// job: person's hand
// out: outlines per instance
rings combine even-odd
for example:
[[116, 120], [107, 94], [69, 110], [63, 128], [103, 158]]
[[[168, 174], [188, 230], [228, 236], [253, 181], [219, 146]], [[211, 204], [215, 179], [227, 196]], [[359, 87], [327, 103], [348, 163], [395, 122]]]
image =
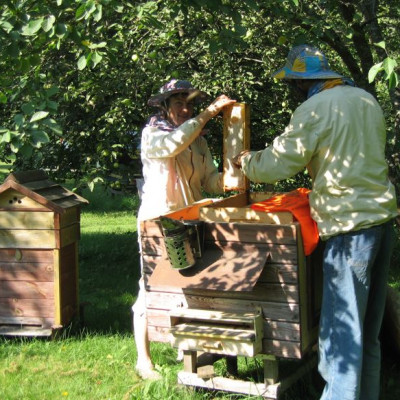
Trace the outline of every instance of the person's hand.
[[212, 117], [216, 116], [221, 110], [227, 106], [234, 104], [237, 101], [232, 99], [225, 95], [222, 95], [218, 97], [205, 109], [210, 113]]
[[250, 151], [248, 150], [244, 150], [238, 154], [234, 157], [232, 159], [232, 163], [236, 168], [241, 169], [242, 165], [242, 158], [248, 154], [250, 154]]

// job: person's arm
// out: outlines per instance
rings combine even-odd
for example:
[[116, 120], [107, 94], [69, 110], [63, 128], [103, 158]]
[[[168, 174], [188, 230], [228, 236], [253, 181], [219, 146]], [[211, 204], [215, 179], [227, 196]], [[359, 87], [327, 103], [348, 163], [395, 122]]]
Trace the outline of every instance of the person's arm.
[[314, 131], [314, 125], [305, 112], [301, 109], [297, 109], [293, 115], [289, 125], [286, 128], [284, 133], [275, 138], [271, 146], [267, 146], [264, 150], [258, 151], [244, 151], [234, 157], [232, 161], [237, 167], [241, 168], [245, 175], [252, 181], [256, 182], [273, 183], [293, 176], [307, 166], [313, 155], [318, 142], [318, 137]]
[[205, 146], [203, 151], [205, 159], [204, 160], [204, 168], [205, 168], [202, 182], [202, 186], [205, 191], [209, 193], [219, 194], [223, 192], [223, 174], [219, 172], [215, 165], [209, 148], [207, 143], [205, 139], [202, 142], [202, 146]]
[[195, 117], [185, 122], [173, 131], [165, 131], [155, 127], [145, 127], [142, 134], [142, 151], [150, 158], [161, 158], [174, 157], [190, 145], [199, 135], [207, 122], [221, 111], [227, 106], [237, 102], [224, 95], [221, 95], [203, 111]]

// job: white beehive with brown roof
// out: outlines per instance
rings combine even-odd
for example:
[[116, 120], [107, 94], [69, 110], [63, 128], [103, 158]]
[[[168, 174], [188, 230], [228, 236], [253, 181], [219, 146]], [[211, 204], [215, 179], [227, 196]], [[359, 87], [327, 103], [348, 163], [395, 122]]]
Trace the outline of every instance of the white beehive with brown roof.
[[88, 201], [73, 192], [50, 180], [45, 172], [38, 170], [11, 173], [0, 187], [0, 335], [30, 335], [41, 336], [50, 335], [57, 329], [67, 325], [78, 312], [79, 308], [78, 295], [78, 243], [80, 235], [80, 206]]

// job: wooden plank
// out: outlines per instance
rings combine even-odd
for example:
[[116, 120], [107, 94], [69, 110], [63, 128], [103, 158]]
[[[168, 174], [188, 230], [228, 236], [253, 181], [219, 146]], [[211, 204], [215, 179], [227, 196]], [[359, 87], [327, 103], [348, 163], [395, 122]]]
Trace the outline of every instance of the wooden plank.
[[80, 224], [80, 208], [78, 207], [73, 207], [68, 209], [62, 214], [54, 213], [54, 228], [56, 229], [60, 229], [76, 223]]
[[174, 336], [181, 336], [187, 338], [223, 340], [254, 342], [255, 338], [255, 333], [254, 329], [243, 329], [233, 326], [211, 326], [207, 324], [193, 322], [191, 323], [182, 323], [172, 327], [170, 330]]
[[48, 179], [48, 175], [42, 170], [26, 170], [24, 171], [15, 171], [9, 174], [5, 181], [14, 181], [18, 183], [23, 184], [28, 183], [26, 182], [40, 181]]
[[293, 264], [281, 264], [275, 263], [268, 261], [261, 274], [257, 282], [264, 283], [280, 283], [297, 284], [298, 280], [297, 265]]
[[[291, 303], [299, 303], [298, 285], [276, 284], [271, 284], [257, 283], [251, 291], [241, 292], [230, 291], [199, 289], [186, 288], [184, 289], [171, 286], [159, 286], [161, 287], [151, 286], [151, 292], [156, 292], [185, 293], [185, 295], [202, 295], [212, 297], [229, 298], [237, 300], [241, 299], [248, 300], [257, 300], [266, 302]], [[148, 286], [145, 290], [150, 290]]]
[[213, 203], [213, 199], [203, 199], [191, 205], [181, 209], [165, 214], [166, 217], [179, 220], [198, 220], [199, 218], [199, 213], [201, 208], [205, 206]]
[[[293, 284], [298, 282], [297, 265], [295, 264], [283, 264], [275, 263], [269, 260], [262, 271], [258, 280], [259, 282], [270, 283], [293, 283]], [[158, 256], [143, 254], [143, 270], [145, 277], [146, 275], [150, 276], [154, 270], [158, 263], [165, 263], [166, 257], [164, 256]]]
[[51, 249], [55, 247], [56, 243], [54, 231], [55, 230], [41, 229], [30, 230], [26, 229], [11, 229], [7, 230], [0, 230], [0, 242], [4, 248], [17, 248], [44, 249]]
[[[17, 316], [11, 316], [13, 317], [1, 315], [1, 311], [0, 318], [0, 325], [23, 325], [28, 326], [26, 325], [45, 327], [51, 327], [54, 323], [54, 319], [52, 316], [47, 318], [45, 317], [39, 317], [25, 316], [21, 317]], [[7, 306], [6, 310], [8, 311], [10, 308]], [[2, 301], [0, 298], [0, 305]], [[32, 303], [30, 300], [29, 302], [31, 305]], [[23, 309], [27, 310], [26, 307]]]
[[242, 222], [264, 224], [274, 224], [278, 225], [289, 224], [294, 222], [293, 214], [289, 212], [266, 212], [254, 210], [249, 206], [244, 207], [219, 207], [221, 208], [213, 207], [203, 207], [200, 211], [199, 219], [208, 222]]
[[23, 299], [50, 299], [54, 298], [54, 286], [53, 282], [41, 282], [19, 281], [0, 281], [0, 298]]
[[178, 293], [154, 292], [146, 292], [146, 300], [147, 310], [151, 313], [151, 309], [164, 310], [170, 310], [178, 307], [226, 311], [247, 312], [255, 312], [258, 308], [262, 311], [264, 318], [276, 321], [300, 322], [300, 312], [298, 304], [294, 303], [284, 303], [263, 301], [259, 299], [253, 300], [225, 298], [213, 296], [205, 296], [204, 291], [198, 295]]
[[[207, 329], [208, 336], [202, 337], [198, 337], [178, 335], [174, 331], [175, 327], [171, 329], [172, 335], [172, 340], [171, 342], [172, 346], [177, 348], [182, 351], [188, 350], [199, 351], [215, 354], [220, 354], [232, 356], [241, 355], [239, 356], [254, 357], [261, 349], [261, 341], [254, 341], [254, 339], [248, 335], [243, 334], [242, 340], [234, 340], [241, 334], [234, 335], [233, 333], [230, 339], [210, 336], [211, 330]], [[190, 327], [188, 327], [188, 331], [190, 331]]]
[[59, 187], [60, 185], [48, 179], [44, 179], [42, 180], [35, 181], [29, 182], [20, 182], [18, 183], [23, 183], [24, 186], [29, 189], [33, 191], [37, 191], [41, 189], [48, 188]]
[[10, 336], [39, 337], [50, 337], [53, 333], [53, 328], [46, 328], [27, 326], [22, 327], [10, 326], [0, 326], [0, 336]]
[[233, 207], [244, 207], [248, 206], [249, 202], [249, 193], [238, 193], [238, 194], [223, 198], [217, 201], [212, 204], [206, 206], [206, 208], [210, 208]]
[[164, 264], [159, 263], [155, 269], [148, 283], [152, 287], [157, 287], [157, 291], [164, 287], [167, 291], [169, 287], [204, 289], [218, 291], [220, 290], [241, 292], [246, 291], [251, 291], [256, 283], [259, 276], [267, 261], [268, 253], [258, 246], [246, 244], [237, 244], [221, 249], [216, 247], [213, 249], [208, 248], [204, 253], [202, 257], [196, 261], [196, 265], [186, 271], [174, 269], [168, 260]]
[[43, 212], [37, 211], [39, 212], [15, 211], [17, 212], [0, 211], [0, 224], [1, 230], [8, 229], [54, 229], [54, 213], [50, 211]]
[[[246, 241], [228, 242], [206, 241], [204, 245], [205, 254], [207, 251], [211, 252], [215, 251], [232, 252], [235, 247], [240, 246], [254, 246], [261, 252], [267, 253], [267, 261], [272, 263], [293, 264], [297, 264], [297, 246], [290, 244], [281, 244], [265, 243], [258, 241], [254, 242]], [[160, 263], [163, 259], [167, 259], [165, 246], [163, 238], [146, 237], [142, 239], [142, 249], [143, 255], [155, 257], [156, 256], [160, 256]]]
[[60, 285], [60, 324], [65, 325], [69, 323], [75, 315], [77, 315], [79, 310], [78, 291], [78, 279], [77, 275], [78, 271], [77, 264], [77, 242], [73, 243], [60, 249], [59, 254], [59, 262], [60, 269], [59, 273]]
[[288, 341], [279, 340], [263, 339], [262, 344], [262, 353], [264, 354], [273, 355], [278, 357], [285, 358], [300, 359], [303, 355], [300, 342]]
[[[281, 321], [263, 320], [263, 338], [268, 339], [300, 342], [301, 339], [300, 324], [291, 322]], [[163, 328], [171, 328], [171, 323], [170, 312], [167, 310], [147, 309], [148, 325]], [[185, 313], [185, 309], [183, 307], [181, 312]]]
[[45, 198], [49, 201], [53, 202], [62, 199], [73, 199], [75, 198], [75, 194], [71, 191], [59, 185], [55, 186], [42, 188], [40, 190], [36, 190], [36, 194], [37, 193]]
[[178, 383], [183, 385], [206, 388], [206, 389], [239, 393], [252, 396], [262, 397], [268, 399], [278, 399], [279, 388], [279, 384], [265, 386], [265, 383], [255, 383], [251, 381], [243, 381], [243, 380], [227, 378], [218, 376], [208, 379], [204, 379], [198, 376], [197, 374], [184, 371], [180, 371], [178, 374]]
[[34, 325], [39, 324], [38, 321], [46, 322], [48, 319], [53, 325], [54, 321], [54, 299], [50, 298], [38, 298], [34, 299], [30, 298], [0, 298], [0, 324], [9, 324], [13, 323], [18, 324], [30, 324]]
[[250, 145], [250, 108], [248, 104], [240, 103], [236, 103], [224, 109], [223, 118], [223, 183], [224, 191], [236, 190], [246, 192], [249, 188], [249, 181], [240, 169], [233, 166], [232, 162], [232, 158], [243, 150], [248, 150]]
[[[299, 227], [298, 223], [292, 223], [288, 225], [263, 225], [261, 226], [249, 223], [205, 222], [204, 226], [205, 230], [205, 241], [235, 241], [255, 243], [258, 242], [262, 243], [297, 244], [297, 231]], [[145, 221], [141, 222], [141, 236], [144, 240], [149, 237], [159, 241], [163, 240], [163, 234], [159, 221]]]
[[56, 246], [57, 248], [61, 248], [70, 245], [75, 242], [79, 241], [80, 237], [80, 224], [76, 223], [74, 224], [63, 228], [58, 231], [55, 231], [56, 234], [59, 232], [59, 236], [57, 234], [56, 236]]
[[142, 254], [143, 262], [143, 273], [146, 274], [151, 275], [151, 274], [154, 270], [157, 264], [161, 262], [165, 262], [165, 260], [167, 260], [166, 254], [163, 256], [144, 254]]
[[61, 282], [60, 277], [61, 273], [60, 268], [60, 250], [55, 248], [54, 253], [54, 258], [53, 262], [54, 266], [54, 283], [53, 288], [54, 306], [54, 318], [57, 325], [61, 324]]
[[19, 262], [26, 263], [53, 263], [53, 250], [39, 249], [40, 250], [34, 249], [35, 250], [30, 249], [12, 248], [0, 248], [0, 258], [1, 262]]
[[54, 278], [54, 274], [53, 263], [25, 263], [17, 262], [7, 263], [0, 261], [0, 280], [7, 281], [11, 280], [34, 281], [44, 281], [51, 282]]
[[300, 324], [296, 323], [285, 322], [279, 321], [273, 321], [269, 320], [264, 322], [263, 328], [264, 330], [264, 338], [269, 339], [289, 341], [300, 342], [301, 338]]
[[[262, 339], [262, 350], [260, 354], [273, 355], [278, 357], [285, 358], [300, 359], [304, 353], [302, 353], [300, 343], [296, 342], [278, 340]], [[150, 341], [159, 342], [170, 343], [172, 340], [172, 336], [169, 331], [169, 328], [164, 328], [152, 326], [148, 326], [148, 335]]]
[[44, 205], [33, 199], [25, 195], [14, 189], [9, 189], [4, 192], [0, 194], [0, 208], [7, 208], [12, 207], [15, 209], [42, 209]]
[[87, 200], [75, 194], [76, 195], [65, 198], [60, 198], [60, 199], [49, 202], [55, 210], [59, 212], [60, 213], [64, 213], [68, 208], [80, 206], [83, 204], [87, 204], [88, 202]]
[[170, 317], [174, 320], [175, 319], [183, 319], [192, 321], [196, 320], [205, 321], [214, 321], [220, 323], [232, 325], [245, 325], [254, 326], [255, 320], [256, 318], [260, 318], [260, 314], [258, 313], [229, 312], [225, 311], [217, 310], [192, 309], [179, 307], [169, 312]]
[[205, 241], [217, 241], [221, 242], [230, 241], [235, 241], [247, 243], [253, 243], [288, 244], [297, 245], [297, 231], [299, 227], [298, 223], [294, 223], [289, 225], [265, 225], [261, 226], [245, 223], [229, 223], [220, 222], [216, 223], [205, 223]]

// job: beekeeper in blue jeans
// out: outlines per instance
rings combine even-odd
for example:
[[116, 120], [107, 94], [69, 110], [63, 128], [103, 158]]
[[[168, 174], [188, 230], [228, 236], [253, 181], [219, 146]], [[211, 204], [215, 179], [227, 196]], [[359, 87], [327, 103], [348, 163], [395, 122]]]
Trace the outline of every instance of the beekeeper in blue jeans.
[[321, 51], [308, 45], [294, 47], [289, 53], [285, 66], [274, 74], [274, 78], [285, 80], [303, 95], [304, 101], [294, 112], [284, 133], [274, 139], [271, 145], [260, 151], [245, 151], [236, 156], [233, 161], [251, 181], [272, 183], [292, 176], [306, 167], [312, 179], [312, 190], [309, 196], [311, 215], [317, 224], [320, 237], [325, 243], [323, 263], [323, 293], [319, 337], [319, 371], [325, 382], [321, 400], [378, 400], [380, 387], [380, 370], [381, 358], [379, 336], [385, 304], [388, 272], [394, 239], [393, 220], [397, 215], [397, 205], [394, 187], [388, 179], [388, 168], [385, 159], [386, 130], [383, 112], [375, 98], [364, 90], [355, 87], [353, 82], [330, 69], [327, 59]]

